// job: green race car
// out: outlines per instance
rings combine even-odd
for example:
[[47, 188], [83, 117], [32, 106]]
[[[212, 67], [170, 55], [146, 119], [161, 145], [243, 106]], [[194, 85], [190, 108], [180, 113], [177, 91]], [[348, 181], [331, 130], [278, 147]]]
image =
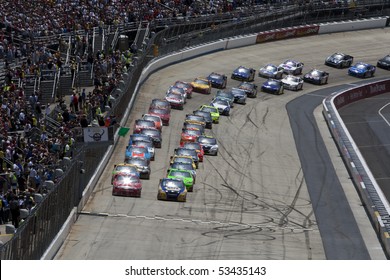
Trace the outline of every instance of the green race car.
[[187, 192], [191, 192], [193, 191], [194, 179], [192, 174], [191, 171], [188, 171], [170, 168], [168, 171], [167, 178], [170, 179], [182, 179], [186, 188], [189, 191]]
[[218, 109], [216, 107], [209, 105], [205, 105], [207, 104], [199, 106], [201, 107], [198, 109], [202, 111], [210, 112], [213, 122], [214, 123], [219, 123], [219, 119], [220, 115]]

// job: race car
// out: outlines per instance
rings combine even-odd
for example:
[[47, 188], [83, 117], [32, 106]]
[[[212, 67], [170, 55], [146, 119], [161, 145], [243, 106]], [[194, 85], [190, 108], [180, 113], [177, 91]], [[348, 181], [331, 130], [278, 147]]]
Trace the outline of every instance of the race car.
[[130, 136], [128, 145], [132, 146], [134, 141], [153, 141], [153, 140], [150, 136], [142, 134], [131, 134]]
[[204, 151], [202, 145], [198, 142], [185, 142], [182, 147], [184, 148], [193, 149], [198, 153], [198, 157], [200, 162], [203, 162], [204, 155]]
[[254, 81], [255, 75], [256, 70], [252, 68], [248, 68], [243, 66], [238, 66], [233, 72], [231, 76], [231, 79], [242, 81], [247, 81], [249, 82]]
[[[168, 126], [169, 126], [170, 118], [171, 117], [170, 112], [170, 106], [169, 109], [165, 108], [158, 108], [154, 107], [156, 108], [150, 108], [148, 112], [148, 114], [160, 117], [162, 121], [163, 125]], [[168, 100], [167, 103], [169, 104]]]
[[183, 110], [184, 108], [185, 101], [184, 96], [183, 96], [179, 94], [173, 93], [172, 92], [166, 94], [164, 99], [168, 101], [170, 103], [171, 107], [176, 109]]
[[234, 94], [230, 91], [222, 90], [218, 90], [215, 96], [215, 98], [221, 98], [227, 100], [229, 103], [231, 108], [235, 107], [234, 106], [234, 102], [235, 98]]
[[261, 89], [264, 92], [273, 94], [280, 95], [284, 93], [284, 86], [281, 80], [274, 79], [270, 78], [262, 84]]
[[156, 126], [154, 121], [140, 119], [136, 119], [138, 120], [135, 120], [133, 130], [133, 134], [138, 134], [142, 129], [147, 128], [156, 128]]
[[155, 123], [155, 127], [159, 130], [162, 131], [162, 128], [163, 124], [161, 118], [159, 116], [148, 114], [143, 114], [142, 117], [143, 120], [153, 121]]
[[198, 137], [202, 135], [202, 133], [200, 130], [196, 129], [187, 129], [183, 128], [182, 131], [180, 141], [180, 146], [187, 142], [196, 142], [198, 138]]
[[211, 129], [212, 127], [213, 119], [212, 121], [211, 113], [209, 112], [202, 111], [198, 110], [194, 110], [196, 111], [193, 111], [194, 116], [195, 115], [204, 117], [204, 119], [206, 123], [206, 128]]
[[210, 94], [211, 92], [211, 82], [208, 80], [204, 78], [197, 78], [192, 82], [191, 83], [192, 88], [193, 86], [193, 91], [205, 94]]
[[157, 199], [160, 200], [173, 200], [181, 202], [186, 202], [187, 192], [187, 190], [182, 179], [173, 179], [163, 178], [165, 179], [160, 179], [158, 189]]
[[303, 79], [299, 77], [291, 75], [288, 75], [281, 80], [285, 89], [287, 89], [297, 91], [302, 89], [303, 87]]
[[183, 147], [179, 147], [174, 150], [174, 155], [179, 156], [191, 156], [193, 159], [196, 166], [197, 169], [199, 164], [199, 159], [198, 155], [196, 151], [192, 149], [182, 148]]
[[151, 159], [151, 155], [146, 147], [136, 146], [127, 146], [127, 147], [125, 151], [125, 160], [129, 158], [133, 158], [138, 157], [145, 158], [149, 162]]
[[249, 82], [243, 82], [239, 84], [238, 89], [244, 90], [246, 93], [247, 97], [254, 98], [258, 97], [257, 96], [257, 88], [258, 88], [256, 84]]
[[220, 115], [230, 116], [230, 110], [231, 108], [229, 103], [226, 99], [215, 97], [210, 103], [210, 105], [216, 107], [218, 110]]
[[352, 65], [353, 61], [353, 56], [346, 54], [337, 52], [329, 56], [325, 59], [325, 65], [326, 65], [338, 68], [342, 68], [349, 67]]
[[140, 177], [140, 174], [136, 166], [132, 164], [120, 163], [119, 164], [115, 164], [113, 169], [112, 172], [111, 185], [113, 181], [115, 175], [119, 174], [124, 175], [131, 175], [135, 176]]
[[153, 98], [149, 106], [149, 110], [155, 108], [162, 109], [166, 109], [170, 112], [171, 107], [168, 101], [167, 101], [163, 99], [159, 99], [155, 98], [154, 100]]
[[117, 195], [126, 196], [141, 197], [142, 185], [142, 184], [138, 176], [121, 174], [116, 174], [113, 179], [112, 186], [113, 186], [112, 191], [112, 195], [116, 196]]
[[139, 178], [140, 177], [142, 179], [150, 179], [151, 168], [149, 163], [145, 158], [137, 157], [132, 157], [134, 158], [129, 158], [125, 160], [126, 165], [127, 164], [131, 164], [137, 167], [137, 169], [140, 174]]
[[160, 131], [154, 128], [146, 128], [141, 130], [140, 134], [142, 134], [150, 136], [153, 140], [154, 146], [157, 148], [161, 148], [162, 144], [162, 136]]
[[281, 79], [283, 76], [284, 69], [282, 67], [274, 65], [275, 64], [266, 64], [265, 66], [259, 69], [258, 76], [260, 77], [277, 79]]
[[359, 62], [352, 66], [350, 67], [348, 71], [348, 74], [352, 76], [363, 78], [373, 77], [375, 73], [376, 69], [376, 66], [367, 63]]
[[233, 94], [234, 98], [234, 102], [240, 104], [246, 104], [247, 94], [246, 96], [246, 91], [245, 91], [241, 89], [235, 88], [233, 87], [232, 89], [227, 92], [229, 92]]
[[206, 78], [210, 81], [212, 87], [222, 89], [226, 88], [227, 82], [227, 77], [226, 75], [213, 72]]
[[203, 111], [210, 112], [211, 116], [213, 120], [213, 123], [219, 123], [219, 117], [220, 117], [218, 109], [216, 107], [208, 105], [201, 105], [199, 108], [199, 110]]
[[303, 80], [306, 82], [321, 85], [321, 84], [325, 84], [328, 82], [329, 74], [330, 73], [321, 70], [315, 69], [313, 69], [307, 73], [303, 76]]
[[185, 89], [178, 87], [174, 86], [170, 86], [167, 91], [166, 94], [166, 95], [170, 93], [178, 94], [179, 95], [183, 96], [184, 100], [184, 103], [188, 102], [187, 101], [187, 91], [186, 93]]
[[151, 161], [154, 161], [155, 159], [155, 149], [154, 145], [153, 140], [136, 140], [131, 142], [133, 146], [143, 147], [147, 148], [151, 156]]
[[290, 75], [297, 75], [302, 74], [302, 72], [304, 65], [302, 62], [297, 61], [289, 59], [287, 60], [286, 60], [278, 66], [281, 68], [282, 68], [284, 73]]
[[188, 192], [192, 192], [193, 191], [194, 181], [192, 174], [190, 171], [181, 170], [177, 169], [170, 168], [168, 171], [167, 176], [165, 176], [169, 179], [182, 179], [185, 186]]
[[202, 125], [197, 123], [185, 122], [184, 121], [182, 129], [191, 130], [199, 130], [201, 134], [204, 134], [205, 130], [205, 127]]
[[192, 157], [190, 156], [181, 156], [175, 155], [170, 157], [170, 165], [174, 165], [173, 164], [178, 162], [191, 164], [193, 167], [193, 169], [196, 169], [196, 165]]
[[187, 82], [181, 81], [176, 81], [173, 86], [184, 89], [186, 93], [187, 97], [187, 99], [191, 99], [192, 98], [192, 94], [193, 88], [191, 84]]
[[377, 67], [388, 70], [390, 70], [390, 55], [387, 55], [377, 61]]
[[205, 129], [206, 123], [204, 117], [195, 115], [193, 114], [186, 114], [184, 122], [197, 124], [202, 125]]
[[218, 149], [219, 149], [216, 138], [211, 136], [207, 136], [203, 135], [198, 138], [198, 143], [200, 143], [202, 145], [204, 152], [205, 155], [213, 155], [217, 156], [218, 154]]
[[167, 171], [167, 173], [168, 173], [170, 169], [184, 170], [185, 171], [191, 172], [192, 175], [194, 180], [194, 185], [196, 182], [196, 177], [197, 173], [192, 164], [191, 163], [177, 162], [173, 162], [175, 163], [171, 164]]

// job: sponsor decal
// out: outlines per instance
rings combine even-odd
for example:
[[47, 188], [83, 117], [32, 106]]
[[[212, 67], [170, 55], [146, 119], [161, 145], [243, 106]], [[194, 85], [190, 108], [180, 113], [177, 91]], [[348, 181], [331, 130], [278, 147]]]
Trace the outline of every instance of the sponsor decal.
[[319, 28], [319, 26], [313, 25], [309, 25], [311, 26], [297, 27], [290, 28], [286, 30], [275, 30], [266, 32], [262, 32], [257, 35], [256, 42], [257, 43], [267, 42], [277, 40], [285, 39], [289, 38], [306, 36], [318, 34]]

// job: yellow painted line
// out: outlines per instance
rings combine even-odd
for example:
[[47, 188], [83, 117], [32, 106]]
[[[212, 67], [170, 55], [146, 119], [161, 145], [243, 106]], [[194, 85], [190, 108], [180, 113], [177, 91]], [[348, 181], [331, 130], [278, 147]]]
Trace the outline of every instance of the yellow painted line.
[[13, 236], [15, 234], [0, 234], [0, 237], [5, 236]]
[[385, 239], [386, 238], [390, 238], [390, 234], [388, 232], [384, 232]]

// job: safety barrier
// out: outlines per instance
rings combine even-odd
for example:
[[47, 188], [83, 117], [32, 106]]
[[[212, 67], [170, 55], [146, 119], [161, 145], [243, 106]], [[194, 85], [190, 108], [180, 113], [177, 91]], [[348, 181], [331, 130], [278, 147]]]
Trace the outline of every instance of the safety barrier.
[[353, 139], [348, 131], [339, 114], [338, 109], [346, 105], [359, 100], [390, 92], [390, 79], [387, 79], [355, 87], [332, 95], [324, 99], [323, 104], [323, 113], [327, 122], [331, 132], [346, 165], [350, 173], [352, 179], [370, 217], [370, 218], [376, 229], [388, 256], [390, 256], [390, 206], [372, 174], [370, 170]]

